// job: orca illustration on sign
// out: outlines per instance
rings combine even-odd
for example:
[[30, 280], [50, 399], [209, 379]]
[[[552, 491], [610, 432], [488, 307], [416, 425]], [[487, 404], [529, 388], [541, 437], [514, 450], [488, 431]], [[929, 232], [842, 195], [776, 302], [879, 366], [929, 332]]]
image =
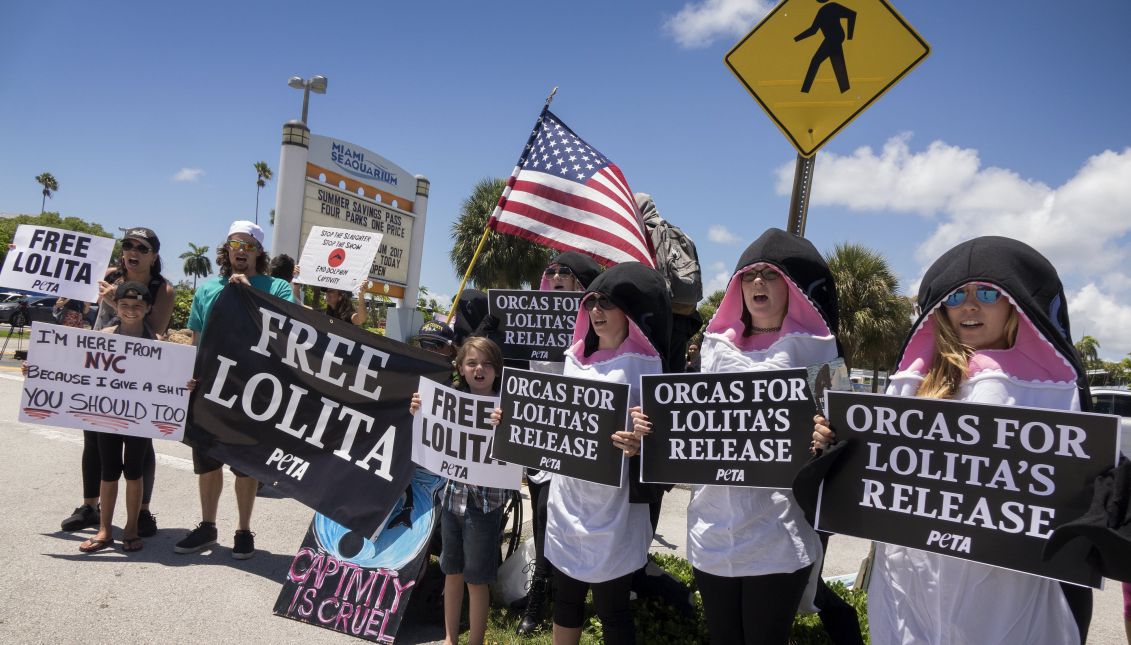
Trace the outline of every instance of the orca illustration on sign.
[[346, 251], [341, 248], [336, 248], [329, 254], [328, 261], [329, 266], [335, 268], [341, 265], [346, 260]]

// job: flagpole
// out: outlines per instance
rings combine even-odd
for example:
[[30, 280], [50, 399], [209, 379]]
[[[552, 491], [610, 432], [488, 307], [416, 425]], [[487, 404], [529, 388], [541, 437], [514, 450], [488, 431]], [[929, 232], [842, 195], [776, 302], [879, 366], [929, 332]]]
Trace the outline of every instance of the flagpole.
[[[446, 323], [450, 325], [455, 314], [456, 309], [471, 272], [478, 258], [490, 232], [490, 222], [491, 218], [489, 215], [487, 224], [471, 260], [463, 277], [456, 295], [453, 301], [447, 318]], [[549, 107], [558, 90], [558, 86], [555, 86], [547, 97], [545, 101], [543, 109], [540, 114], [539, 121], [541, 120], [542, 116]], [[520, 167], [525, 156], [533, 141], [533, 130], [531, 138], [519, 161]], [[503, 196], [505, 197], [507, 190], [505, 187]]]

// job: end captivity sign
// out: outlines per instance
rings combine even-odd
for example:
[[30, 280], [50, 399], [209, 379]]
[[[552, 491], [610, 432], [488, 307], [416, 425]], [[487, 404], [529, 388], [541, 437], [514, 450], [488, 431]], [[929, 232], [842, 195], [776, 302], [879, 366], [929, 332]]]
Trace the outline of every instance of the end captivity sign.
[[1053, 529], [1082, 515], [1090, 507], [1090, 486], [1095, 477], [1114, 465], [1118, 456], [1118, 417], [1018, 407], [983, 405], [931, 399], [828, 392], [829, 419], [839, 438], [848, 441], [822, 484], [815, 527], [819, 529], [928, 551], [1097, 588], [1101, 576], [1085, 564], [1086, 541], [1071, 543], [1048, 562], [1042, 559], [1042, 550]]

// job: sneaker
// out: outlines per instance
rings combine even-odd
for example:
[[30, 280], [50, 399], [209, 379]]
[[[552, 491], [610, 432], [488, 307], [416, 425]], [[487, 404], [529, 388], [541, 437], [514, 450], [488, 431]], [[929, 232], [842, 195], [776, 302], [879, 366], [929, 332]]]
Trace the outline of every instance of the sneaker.
[[234, 544], [231, 554], [234, 559], [243, 560], [249, 559], [253, 556], [255, 551], [254, 542], [254, 533], [248, 530], [236, 530], [234, 537]]
[[183, 539], [175, 544], [174, 551], [179, 554], [187, 554], [199, 552], [217, 543], [217, 530], [214, 523], [202, 522]]
[[100, 512], [98, 508], [88, 504], [84, 504], [76, 508], [71, 516], [62, 521], [61, 528], [64, 531], [77, 531], [88, 527], [100, 525]]
[[148, 509], [140, 509], [138, 517], [138, 533], [139, 537], [151, 537], [156, 535], [158, 529], [155, 517]]

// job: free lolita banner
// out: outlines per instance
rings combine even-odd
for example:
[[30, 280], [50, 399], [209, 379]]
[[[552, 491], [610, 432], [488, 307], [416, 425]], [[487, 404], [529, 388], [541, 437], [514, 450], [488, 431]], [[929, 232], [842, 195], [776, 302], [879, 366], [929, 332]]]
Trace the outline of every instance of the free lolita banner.
[[191, 402], [185, 441], [212, 457], [272, 486], [339, 523], [367, 536], [376, 534], [394, 502], [403, 494], [415, 468], [411, 460], [412, 420], [408, 404], [421, 376], [442, 381], [450, 372], [450, 364], [434, 354], [394, 341], [243, 285], [228, 284], [215, 303], [197, 355], [196, 372], [199, 381]]
[[1115, 416], [920, 398], [834, 392], [828, 394], [829, 419], [839, 438], [847, 441], [838, 460], [831, 466], [821, 486], [815, 528], [827, 531], [905, 546], [1082, 585], [1099, 587], [1101, 576], [1085, 563], [1089, 542], [1077, 539], [1048, 561], [1042, 559], [1042, 549], [1055, 528], [1084, 514], [1089, 509], [1093, 479], [1114, 465], [1118, 458], [1119, 418]]
[[0, 276], [0, 281], [8, 288], [47, 294], [85, 302], [94, 302], [99, 298], [98, 283], [106, 273], [116, 241], [111, 238], [55, 228], [21, 224], [17, 228], [12, 240], [13, 248], [6, 254]]
[[612, 433], [625, 429], [629, 388], [627, 384], [603, 382], [506, 367], [503, 371], [501, 401], [502, 419], [496, 430], [492, 458], [615, 487], [619, 486], [624, 465], [623, 452], [610, 441]]

